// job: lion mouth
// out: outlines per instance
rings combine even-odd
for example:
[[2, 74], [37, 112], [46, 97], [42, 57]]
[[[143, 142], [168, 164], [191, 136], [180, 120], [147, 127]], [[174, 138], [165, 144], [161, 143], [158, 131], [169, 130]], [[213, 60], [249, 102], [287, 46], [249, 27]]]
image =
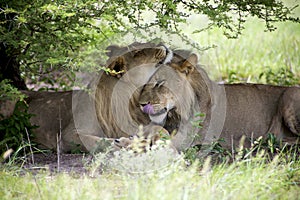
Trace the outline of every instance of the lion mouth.
[[155, 112], [153, 112], [148, 115], [152, 116], [159, 116], [164, 114], [168, 112], [168, 109], [166, 108], [164, 108], [160, 110], [154, 113]]
[[147, 114], [150, 115], [154, 114], [154, 110], [153, 106], [149, 103], [145, 105], [142, 105], [142, 111]]
[[159, 112], [153, 115], [149, 115], [151, 122], [155, 124], [163, 126], [166, 120], [168, 112], [166, 111], [168, 110], [161, 110], [161, 112]]
[[[154, 106], [149, 103], [147, 104], [141, 105], [141, 108], [144, 113], [148, 114], [149, 117], [152, 123], [159, 125], [164, 125], [165, 122], [169, 111], [171, 111], [166, 107], [164, 107], [164, 108], [157, 111], [154, 111]], [[172, 110], [173, 108], [174, 107], [170, 108]]]
[[141, 105], [141, 108], [144, 113], [148, 114], [149, 117], [151, 121], [152, 122], [159, 125], [163, 125], [167, 116], [168, 112], [168, 109], [166, 108], [164, 108], [155, 112], [154, 109], [153, 105], [152, 105], [149, 103], [145, 105]]
[[169, 111], [168, 110], [167, 107], [164, 107], [163, 109], [156, 111], [155, 110], [153, 105], [150, 104], [152, 103], [147, 103], [149, 104], [142, 104], [141, 106], [141, 110], [145, 113], [152, 116], [157, 116], [165, 113]]

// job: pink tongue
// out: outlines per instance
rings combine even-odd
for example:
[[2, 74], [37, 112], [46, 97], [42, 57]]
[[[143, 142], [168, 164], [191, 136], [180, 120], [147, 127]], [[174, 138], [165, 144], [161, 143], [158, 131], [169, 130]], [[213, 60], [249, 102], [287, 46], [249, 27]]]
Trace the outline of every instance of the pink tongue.
[[146, 104], [148, 105], [144, 106], [143, 111], [145, 113], [150, 114], [154, 114], [154, 110], [152, 105], [150, 104]]

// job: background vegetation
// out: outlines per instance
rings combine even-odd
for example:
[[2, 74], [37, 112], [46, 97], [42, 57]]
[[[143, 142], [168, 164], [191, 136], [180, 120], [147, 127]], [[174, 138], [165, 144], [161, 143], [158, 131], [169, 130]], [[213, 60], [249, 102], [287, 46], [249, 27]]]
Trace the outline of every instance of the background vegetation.
[[[250, 18], [245, 25], [245, 29], [240, 37], [236, 39], [229, 39], [225, 37], [220, 29], [215, 29], [201, 33], [201, 36], [196, 38], [202, 45], [216, 45], [216, 48], [209, 49], [202, 54], [200, 61], [204, 66], [214, 80], [229, 82], [239, 82], [266, 83], [278, 85], [287, 85], [300, 84], [299, 80], [300, 74], [300, 59], [299, 55], [300, 39], [300, 27], [298, 24], [286, 22], [284, 23], [278, 23], [277, 30], [273, 32], [265, 32], [263, 24], [257, 19]], [[294, 11], [297, 16], [300, 16], [300, 7]], [[287, 81], [285, 84], [283, 80]]]

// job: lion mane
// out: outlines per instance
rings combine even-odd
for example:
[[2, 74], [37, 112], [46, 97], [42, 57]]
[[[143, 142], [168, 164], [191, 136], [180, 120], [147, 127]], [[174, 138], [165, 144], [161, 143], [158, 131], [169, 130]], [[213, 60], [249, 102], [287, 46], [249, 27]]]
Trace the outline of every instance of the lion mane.
[[[137, 45], [136, 43], [126, 48], [127, 52], [117, 57], [113, 56], [108, 61], [108, 68], [112, 69], [116, 69], [124, 73], [120, 76], [114, 76], [103, 73], [100, 78], [96, 87], [95, 100], [96, 114], [100, 125], [105, 137], [117, 138], [132, 135], [138, 128], [139, 124], [149, 124], [149, 117], [140, 111], [137, 99], [140, 91], [140, 86], [145, 84], [160, 66], [161, 64], [168, 63], [172, 57], [172, 52], [163, 45], [154, 46], [149, 44], [143, 45]], [[111, 50], [119, 53], [122, 52], [123, 48], [119, 49], [115, 46], [108, 48]]]

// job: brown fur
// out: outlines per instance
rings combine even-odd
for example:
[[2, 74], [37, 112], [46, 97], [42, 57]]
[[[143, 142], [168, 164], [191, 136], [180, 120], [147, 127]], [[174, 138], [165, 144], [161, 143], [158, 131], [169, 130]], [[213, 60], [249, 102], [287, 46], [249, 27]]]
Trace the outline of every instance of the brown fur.
[[[39, 126], [34, 131], [34, 138], [32, 138], [33, 142], [37, 143], [39, 148], [57, 150], [59, 143], [59, 150], [62, 152], [79, 151], [92, 151], [95, 142], [100, 142], [100, 137], [97, 141], [94, 135], [100, 132], [91, 129], [93, 127], [89, 127], [89, 132], [85, 132], [82, 130], [78, 130], [75, 125], [72, 107], [75, 106], [72, 99], [79, 94], [84, 95], [88, 97], [87, 93], [80, 91], [54, 92], [36, 91], [21, 91], [27, 96], [26, 101], [29, 107], [28, 112], [34, 115], [30, 119], [31, 124]], [[90, 113], [87, 117], [91, 120]], [[75, 108], [75, 111], [81, 111]], [[82, 142], [87, 143], [84, 146]], [[78, 134], [80, 133], [86, 133], [84, 134]], [[86, 101], [82, 103], [87, 103]]]
[[138, 88], [142, 85], [146, 83], [151, 76], [158, 68], [157, 64], [165, 58], [167, 53], [165, 49], [160, 46], [158, 47], [146, 48], [138, 50], [136, 49], [127, 53], [122, 56], [117, 58], [118, 63], [115, 60], [108, 64], [110, 69], [117, 69], [126, 72], [122, 77], [108, 75], [103, 73], [97, 85], [95, 95], [96, 111], [98, 120], [105, 136], [116, 138], [129, 136], [137, 130], [139, 124], [149, 124], [149, 119], [139, 108], [139, 104], [136, 102], [140, 91]]
[[[171, 110], [167, 116], [165, 127], [170, 133], [176, 124], [179, 131], [173, 141], [178, 149], [183, 149], [194, 144], [209, 143], [220, 138], [225, 139], [225, 144], [220, 143], [225, 147], [230, 148], [239, 145], [239, 141], [244, 134], [248, 138], [245, 145], [249, 147], [251, 139], [254, 139], [272, 133], [284, 141], [288, 141], [292, 143], [296, 143], [300, 135], [300, 87], [285, 87], [255, 84], [242, 84], [226, 85], [218, 84], [210, 80], [204, 70], [197, 65], [197, 56], [192, 54], [184, 61], [173, 61], [168, 65], [160, 68], [149, 81], [148, 85], [164, 79], [166, 82], [160, 91], [152, 92], [148, 91], [154, 88], [145, 86], [141, 96], [143, 98], [140, 103], [155, 101], [155, 99], [160, 99], [161, 107], [163, 107], [165, 102], [175, 100], [176, 104], [175, 109]], [[194, 120], [194, 114], [199, 113], [206, 113], [200, 129], [191, 125], [190, 121]], [[199, 134], [201, 139], [196, 138], [194, 134]], [[173, 96], [173, 99], [167, 99], [166, 96]], [[147, 99], [144, 94], [150, 94]], [[168, 123], [172, 125], [171, 130]]]

